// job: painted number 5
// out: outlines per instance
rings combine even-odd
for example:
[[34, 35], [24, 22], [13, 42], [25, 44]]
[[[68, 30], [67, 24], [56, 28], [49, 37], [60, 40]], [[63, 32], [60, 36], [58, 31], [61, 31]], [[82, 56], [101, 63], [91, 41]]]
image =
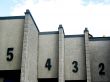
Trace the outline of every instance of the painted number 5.
[[13, 59], [13, 52], [14, 48], [8, 48], [7, 51], [7, 61], [12, 61]]

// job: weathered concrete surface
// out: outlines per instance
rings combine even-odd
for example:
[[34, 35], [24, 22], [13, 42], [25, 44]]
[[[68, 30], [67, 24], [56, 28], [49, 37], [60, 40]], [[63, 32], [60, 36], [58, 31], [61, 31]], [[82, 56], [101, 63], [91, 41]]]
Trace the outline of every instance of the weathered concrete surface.
[[58, 78], [58, 61], [59, 47], [58, 48], [59, 45], [58, 40], [59, 36], [58, 35], [58, 31], [57, 33], [55, 32], [47, 33], [49, 32], [45, 33], [43, 33], [43, 32], [39, 34], [39, 49], [38, 64], [38, 78]]
[[84, 36], [85, 35], [76, 37], [72, 36], [70, 38], [70, 36], [65, 38], [65, 66], [64, 64], [65, 72], [65, 80], [86, 80], [86, 63], [85, 59], [84, 46]]
[[89, 32], [86, 27], [84, 31], [85, 36], [85, 40], [84, 38], [85, 44], [85, 49], [86, 61], [86, 68], [87, 78], [87, 82], [91, 82], [91, 73], [90, 60], [90, 54], [89, 49], [90, 51], [89, 44]]
[[90, 50], [91, 48], [90, 53], [90, 57], [91, 71], [91, 78], [92, 82], [110, 82], [110, 72], [109, 74], [110, 70], [110, 53], [109, 55], [110, 51], [110, 40], [102, 41], [104, 40], [100, 41], [90, 41], [90, 45], [89, 43], [90, 47]]
[[38, 51], [38, 30], [36, 28], [35, 24], [33, 22], [31, 15], [29, 11], [27, 11], [26, 14], [25, 18], [24, 33], [23, 45], [22, 58], [21, 74], [21, 82], [37, 82], [37, 63], [38, 59], [37, 61]]
[[65, 82], [64, 71], [64, 31], [62, 26], [60, 24], [58, 31], [59, 29], [59, 70], [58, 81], [61, 82]]
[[5, 80], [2, 78], [0, 78], [0, 82], [3, 82]]
[[[0, 70], [17, 70], [19, 69], [20, 71], [21, 65], [21, 59], [22, 53], [23, 33], [24, 27], [23, 29], [24, 25], [24, 19], [19, 19], [19, 18], [17, 19], [13, 19], [7, 20], [9, 19], [1, 20], [0, 21]], [[13, 57], [12, 60], [10, 61], [7, 60], [8, 57], [10, 59], [12, 56], [11, 57], [10, 52], [13, 56]], [[10, 48], [14, 50], [9, 50], [7, 49], [11, 49]]]

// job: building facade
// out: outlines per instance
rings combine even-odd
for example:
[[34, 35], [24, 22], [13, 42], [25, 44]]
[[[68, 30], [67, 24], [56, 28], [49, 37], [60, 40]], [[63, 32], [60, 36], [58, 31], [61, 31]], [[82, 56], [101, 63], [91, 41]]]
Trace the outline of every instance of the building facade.
[[85, 34], [73, 35], [65, 35], [62, 25], [59, 25], [58, 30], [59, 31], [41, 32], [40, 32], [29, 10], [26, 10], [25, 15], [26, 16], [18, 16], [4, 17], [0, 17], [0, 82], [52, 82], [66, 82], [70, 81], [77, 82], [110, 82], [110, 63], [109, 65], [110, 59], [110, 54], [109, 56], [110, 50], [110, 37], [93, 37], [93, 36], [89, 34], [89, 32], [87, 28], [85, 28], [84, 33]]

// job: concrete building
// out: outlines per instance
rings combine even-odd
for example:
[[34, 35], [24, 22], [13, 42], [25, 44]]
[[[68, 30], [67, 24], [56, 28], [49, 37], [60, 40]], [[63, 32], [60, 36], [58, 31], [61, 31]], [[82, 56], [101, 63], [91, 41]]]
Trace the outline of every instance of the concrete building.
[[25, 15], [26, 16], [18, 16], [4, 17], [0, 17], [0, 82], [110, 82], [110, 37], [94, 37], [90, 35], [88, 29], [86, 28], [85, 27], [84, 34], [74, 35], [65, 35], [62, 25], [59, 25], [58, 30], [59, 31], [44, 32], [40, 32], [29, 10], [26, 10]]

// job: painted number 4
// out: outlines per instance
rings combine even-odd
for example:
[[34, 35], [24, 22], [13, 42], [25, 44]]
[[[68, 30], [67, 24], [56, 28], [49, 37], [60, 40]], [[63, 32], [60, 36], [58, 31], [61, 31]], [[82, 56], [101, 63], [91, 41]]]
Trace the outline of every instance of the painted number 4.
[[45, 67], [46, 68], [50, 71], [51, 67], [52, 67], [51, 63], [51, 59], [49, 57], [46, 62]]

